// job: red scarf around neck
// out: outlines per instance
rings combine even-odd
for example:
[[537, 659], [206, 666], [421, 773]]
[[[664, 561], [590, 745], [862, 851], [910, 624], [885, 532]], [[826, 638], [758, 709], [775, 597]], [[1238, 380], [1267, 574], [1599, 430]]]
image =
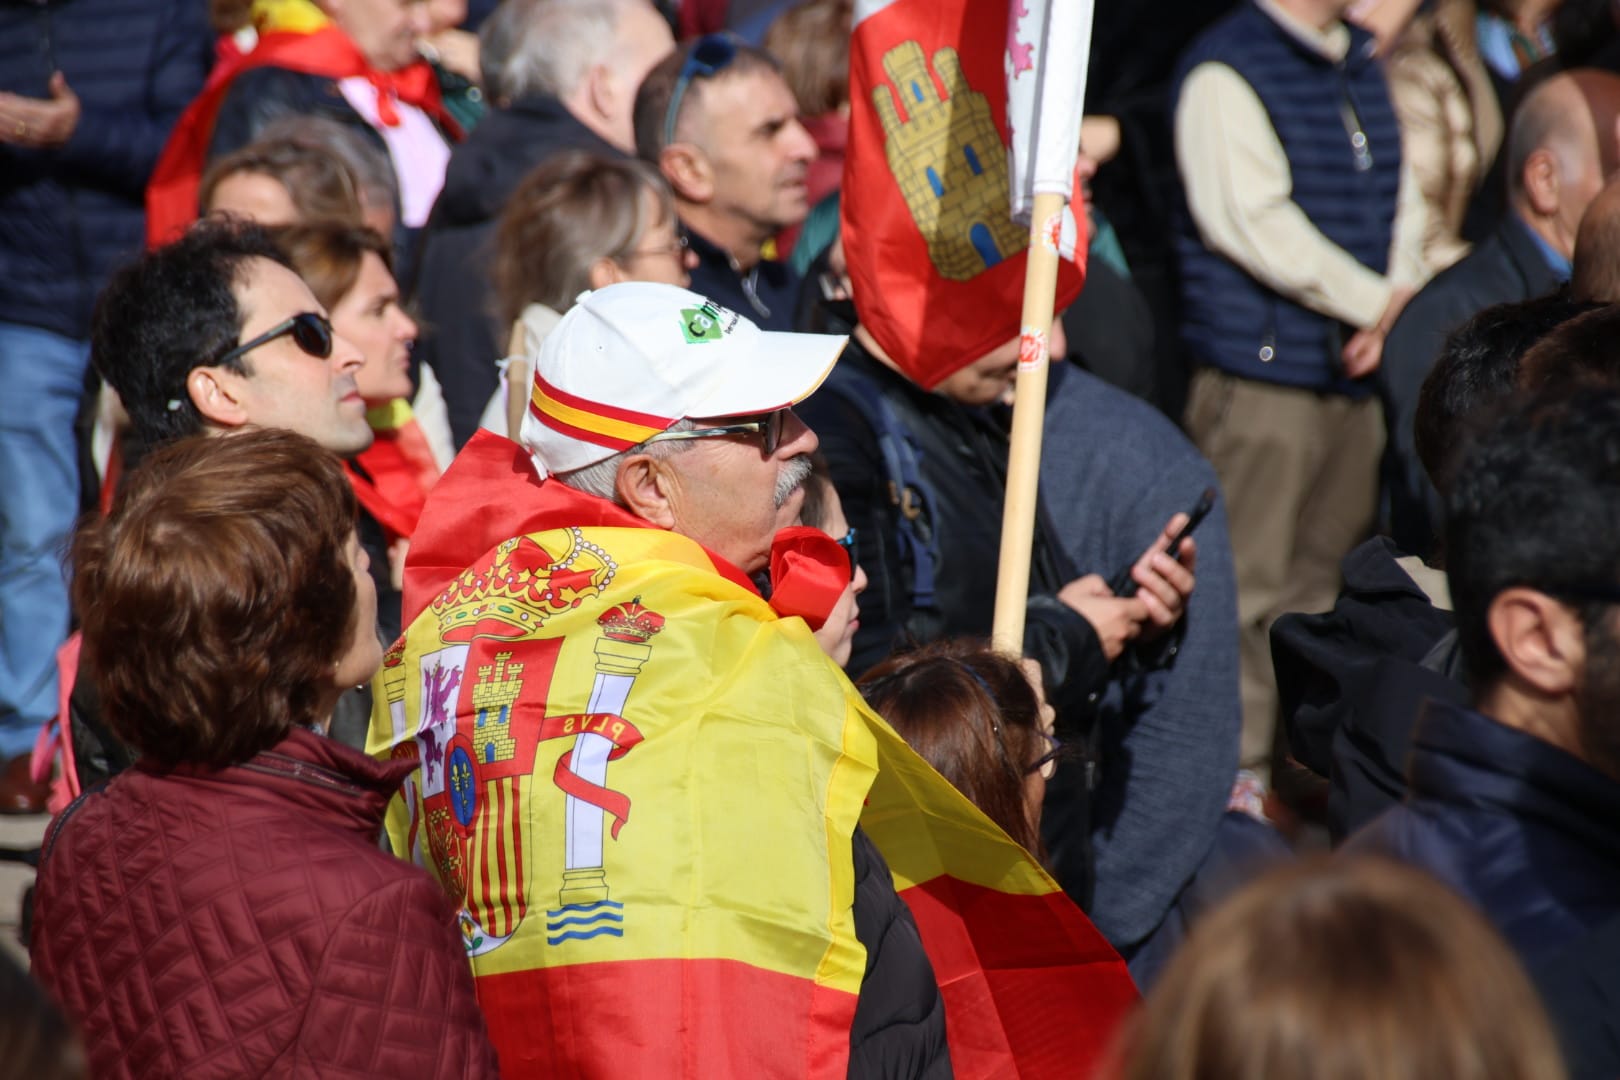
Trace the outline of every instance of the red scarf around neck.
[[434, 71], [426, 61], [418, 60], [396, 72], [379, 72], [372, 68], [348, 36], [331, 24], [311, 33], [276, 31], [262, 35], [257, 46], [247, 55], [222, 56], [204, 87], [178, 121], [158, 161], [146, 190], [148, 246], [155, 248], [179, 236], [198, 216], [199, 187], [218, 112], [235, 78], [244, 71], [260, 67], [274, 67], [334, 79], [364, 77], [378, 92], [378, 117], [386, 127], [399, 123], [395, 99], [422, 109], [455, 139], [461, 138], [461, 129], [444, 107]]

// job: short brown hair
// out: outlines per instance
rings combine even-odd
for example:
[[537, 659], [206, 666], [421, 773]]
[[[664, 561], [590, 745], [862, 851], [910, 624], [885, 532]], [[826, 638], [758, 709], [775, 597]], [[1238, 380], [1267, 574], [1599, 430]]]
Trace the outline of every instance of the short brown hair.
[[[664, 127], [665, 116], [683, 68], [700, 38], [680, 45], [650, 70], [637, 92], [632, 116], [637, 155], [643, 160], [657, 163], [666, 144]], [[689, 80], [677, 110], [676, 125], [707, 97], [706, 85], [714, 81], [761, 73], [781, 74], [781, 63], [767, 51], [733, 38], [734, 57], [726, 67], [713, 76], [696, 75]]]
[[529, 174], [509, 198], [497, 228], [498, 244], [492, 274], [503, 318], [509, 325], [529, 304], [540, 303], [561, 314], [570, 308], [580, 293], [590, 288], [589, 269], [600, 258], [621, 259], [629, 255], [654, 221], [644, 220], [642, 193], [651, 193], [661, 212], [658, 220], [674, 219], [676, 211], [667, 185], [654, 168], [640, 161], [612, 159], [577, 149], [557, 154]]
[[854, 0], [806, 0], [784, 12], [773, 21], [764, 38], [764, 47], [781, 61], [783, 77], [793, 94], [803, 117], [816, 117], [835, 112], [849, 101], [849, 51]]
[[358, 180], [348, 165], [332, 153], [314, 144], [292, 137], [261, 138], [214, 161], [202, 176], [199, 192], [199, 207], [207, 213], [219, 184], [228, 177], [243, 173], [264, 175], [278, 181], [288, 192], [302, 222], [333, 221], [358, 225], [364, 220]]
[[1112, 1074], [1130, 1080], [1197, 1080], [1205, 1077], [1310, 1076], [1319, 1080], [1558, 1080], [1565, 1074], [1543, 1007], [1513, 955], [1480, 915], [1444, 885], [1415, 869], [1385, 860], [1336, 856], [1300, 861], [1259, 878], [1197, 924], [1123, 1035], [1124, 1065]]
[[293, 728], [323, 721], [335, 701], [334, 666], [349, 644], [357, 597], [347, 546], [356, 524], [356, 499], [336, 457], [308, 438], [283, 430], [253, 430], [219, 436], [197, 436], [157, 449], [132, 473], [112, 515], [83, 525], [73, 544], [73, 598], [82, 622], [84, 659], [101, 695], [109, 727], [143, 756], [165, 767], [189, 762], [217, 768], [241, 762], [281, 741]]
[[376, 254], [392, 272], [390, 245], [369, 227], [329, 222], [276, 227], [268, 231], [320, 303], [330, 312], [355, 285], [366, 253]]
[[1029, 819], [1024, 798], [1026, 771], [1041, 754], [1039, 704], [1031, 684], [1015, 661], [978, 642], [950, 639], [891, 657], [862, 676], [857, 685], [870, 706], [894, 727], [911, 747], [1026, 850], [1042, 855], [1037, 825]]

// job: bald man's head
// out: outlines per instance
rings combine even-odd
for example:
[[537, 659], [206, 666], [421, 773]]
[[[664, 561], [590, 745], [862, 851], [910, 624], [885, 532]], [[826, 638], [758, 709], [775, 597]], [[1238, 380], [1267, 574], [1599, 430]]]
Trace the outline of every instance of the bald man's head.
[[1577, 70], [1551, 76], [1529, 92], [1516, 110], [1506, 149], [1510, 200], [1515, 211], [1535, 230], [1567, 256], [1574, 249], [1575, 235], [1582, 215], [1620, 159], [1620, 134], [1616, 134], [1620, 111], [1620, 76], [1593, 70]]
[[1580, 223], [1575, 248], [1570, 289], [1575, 300], [1620, 303], [1620, 180], [1604, 188], [1589, 206]]

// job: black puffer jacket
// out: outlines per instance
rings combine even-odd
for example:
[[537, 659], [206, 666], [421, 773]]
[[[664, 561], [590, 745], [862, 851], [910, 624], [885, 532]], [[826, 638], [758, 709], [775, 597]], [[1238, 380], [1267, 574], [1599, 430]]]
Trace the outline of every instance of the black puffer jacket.
[[944, 1004], [910, 910], [895, 892], [891, 873], [874, 843], [858, 827], [852, 838], [855, 891], [853, 912], [857, 937], [867, 950], [866, 965], [851, 1031], [849, 1076], [861, 1080], [943, 1080], [953, 1075], [946, 1037]]
[[113, 268], [144, 249], [144, 188], [173, 124], [203, 84], [212, 62], [213, 36], [206, 22], [206, 6], [191, 0], [0, 0], [0, 91], [47, 99], [52, 72], [60, 70], [81, 104], [81, 116], [69, 141], [55, 150], [32, 150], [0, 142], [0, 322], [18, 322], [80, 340], [87, 338], [92, 303]]
[[1401, 553], [1388, 538], [1374, 537], [1351, 552], [1342, 563], [1345, 586], [1333, 609], [1323, 614], [1285, 614], [1272, 626], [1271, 641], [1282, 715], [1295, 758], [1331, 783], [1327, 825], [1336, 843], [1403, 799], [1414, 728], [1425, 699], [1463, 705], [1468, 697], [1455, 663], [1454, 617], [1436, 604], [1397, 561]]

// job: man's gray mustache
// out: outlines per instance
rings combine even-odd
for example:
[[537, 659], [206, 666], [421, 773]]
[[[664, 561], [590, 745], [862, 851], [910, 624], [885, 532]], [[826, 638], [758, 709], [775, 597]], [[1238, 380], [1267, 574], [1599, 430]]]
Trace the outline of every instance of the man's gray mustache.
[[796, 490], [800, 488], [808, 478], [812, 470], [808, 455], [799, 455], [786, 462], [779, 473], [775, 491], [775, 508], [781, 509]]

